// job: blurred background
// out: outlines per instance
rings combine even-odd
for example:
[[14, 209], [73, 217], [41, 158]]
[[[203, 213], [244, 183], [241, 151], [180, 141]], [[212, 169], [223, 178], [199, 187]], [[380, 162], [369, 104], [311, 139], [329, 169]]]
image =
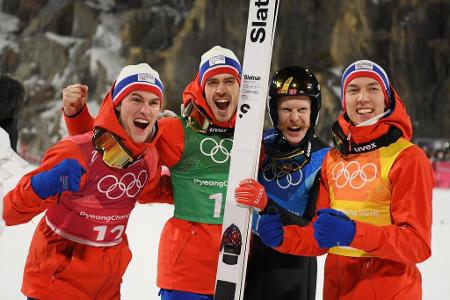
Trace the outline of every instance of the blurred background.
[[[166, 86], [165, 107], [178, 113], [183, 89], [194, 76], [202, 53], [217, 44], [233, 49], [239, 58], [243, 58], [249, 1], [235, 0], [91, 0], [81, 1], [59, 0], [0, 0], [0, 72], [10, 74], [24, 83], [27, 97], [19, 115], [19, 138], [18, 153], [35, 164], [50, 146], [67, 134], [62, 119], [62, 89], [68, 84], [81, 82], [89, 86], [89, 108], [96, 114], [100, 102], [123, 66], [146, 61], [159, 72]], [[422, 144], [433, 161], [449, 160], [450, 120], [450, 0], [281, 0], [272, 64], [272, 72], [287, 65], [299, 65], [308, 67], [317, 75], [322, 87], [322, 107], [317, 134], [325, 140], [331, 141], [330, 128], [340, 110], [340, 77], [344, 68], [354, 60], [366, 58], [373, 60], [385, 68], [391, 81], [403, 99], [413, 120], [415, 141]]]
[[[232, 49], [242, 60], [244, 48], [248, 9], [248, 1], [240, 0], [42, 0], [0, 0], [0, 73], [9, 74], [21, 81], [25, 88], [25, 103], [20, 107], [11, 107], [12, 100], [0, 92], [0, 126], [3, 120], [18, 111], [19, 138], [18, 153], [30, 162], [36, 165], [48, 148], [67, 134], [62, 117], [62, 89], [69, 84], [80, 82], [89, 85], [89, 108], [96, 115], [99, 103], [124, 65], [147, 62], [159, 72], [166, 87], [165, 100], [166, 109], [179, 113], [182, 91], [195, 75], [201, 54], [216, 44]], [[310, 68], [317, 75], [322, 87], [322, 108], [317, 134], [325, 140], [331, 141], [330, 129], [340, 110], [340, 79], [343, 69], [350, 63], [358, 59], [371, 59], [385, 68], [391, 81], [403, 99], [411, 116], [414, 127], [414, 140], [425, 149], [434, 167], [437, 187], [433, 192], [433, 256], [419, 266], [423, 274], [424, 300], [448, 299], [450, 292], [450, 258], [448, 254], [450, 229], [450, 156], [449, 152], [450, 128], [450, 0], [281, 0], [272, 64], [272, 72], [287, 65], [299, 65]], [[134, 210], [127, 231], [134, 256], [123, 281], [122, 294], [124, 300], [141, 298], [156, 299], [158, 290], [155, 284], [157, 250], [160, 231], [166, 219], [173, 214], [171, 206], [141, 206]], [[0, 242], [0, 277], [2, 284], [2, 299], [23, 299], [20, 289], [23, 267], [32, 233], [40, 216], [29, 223], [7, 228]], [[319, 257], [317, 299], [321, 299], [323, 257]], [[13, 178], [4, 183], [4, 191], [11, 189], [19, 179]], [[7, 143], [0, 140], [0, 146]]]

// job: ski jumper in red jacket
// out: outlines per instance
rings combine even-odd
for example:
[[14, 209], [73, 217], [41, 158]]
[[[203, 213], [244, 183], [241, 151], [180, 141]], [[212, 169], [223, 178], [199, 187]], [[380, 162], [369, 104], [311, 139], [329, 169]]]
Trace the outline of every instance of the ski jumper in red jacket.
[[[403, 103], [384, 75], [374, 77], [373, 72], [378, 66], [369, 61], [355, 62], [343, 73], [343, 90], [344, 110], [333, 127], [333, 134], [336, 147], [329, 152], [323, 162], [321, 174], [322, 178], [318, 202], [318, 209], [331, 208], [344, 213], [354, 222], [354, 239], [346, 246], [321, 249], [313, 238], [312, 227], [285, 226], [283, 243], [276, 249], [285, 253], [308, 255], [318, 255], [328, 251], [325, 267], [323, 299], [422, 299], [421, 275], [416, 265], [431, 256], [432, 192], [434, 184], [432, 169], [424, 152], [417, 146], [411, 143], [412, 128], [410, 120]], [[390, 95], [385, 94], [388, 110], [375, 123], [362, 126], [355, 125], [350, 119], [346, 107], [344, 95], [349, 82], [358, 77], [374, 78], [389, 88]], [[370, 111], [368, 104], [362, 104], [360, 111]]]
[[[132, 84], [119, 100], [115, 98], [119, 103], [113, 104], [113, 89], [107, 94], [101, 106], [99, 114], [93, 125], [95, 129], [94, 137], [92, 132], [66, 138], [48, 150], [38, 168], [24, 176], [13, 190], [4, 197], [4, 209], [3, 218], [8, 226], [27, 222], [40, 213], [46, 211], [35, 231], [31, 244], [25, 267], [22, 291], [26, 296], [37, 299], [120, 299], [120, 287], [123, 275], [132, 257], [125, 232], [130, 214], [136, 202], [171, 202], [171, 194], [161, 190], [159, 183], [161, 168], [154, 142], [136, 143], [132, 140], [119, 121], [116, 108], [126, 95], [138, 90], [156, 93], [154, 87], [146, 87], [139, 84]], [[31, 177], [49, 170], [67, 158], [76, 160], [85, 171], [81, 178], [79, 192], [67, 191], [43, 200], [35, 191], [31, 183]], [[110, 151], [127, 154], [133, 163], [121, 166], [109, 166], [118, 162], [109, 158]], [[162, 90], [159, 95], [162, 101]]]

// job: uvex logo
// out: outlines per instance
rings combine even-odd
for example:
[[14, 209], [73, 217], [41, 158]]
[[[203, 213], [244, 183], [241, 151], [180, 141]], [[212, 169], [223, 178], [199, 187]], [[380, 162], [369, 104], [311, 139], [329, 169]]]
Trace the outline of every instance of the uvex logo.
[[268, 7], [269, 0], [264, 1], [262, 0], [257, 0], [253, 3], [258, 8], [256, 12], [256, 20], [251, 22], [251, 26], [253, 27], [250, 33], [250, 38], [252, 42], [257, 42], [262, 43], [265, 39], [266, 35], [266, 31], [265, 28], [267, 24], [266, 19], [267, 21], [268, 15], [268, 10], [267, 5]]
[[352, 149], [356, 152], [359, 152], [368, 151], [377, 147], [376, 143], [374, 142], [370, 144], [368, 144], [363, 146], [355, 147]]

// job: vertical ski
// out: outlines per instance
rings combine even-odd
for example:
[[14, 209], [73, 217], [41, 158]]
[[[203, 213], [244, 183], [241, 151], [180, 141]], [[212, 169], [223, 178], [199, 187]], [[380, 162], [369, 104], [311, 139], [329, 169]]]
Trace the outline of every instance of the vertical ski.
[[251, 232], [251, 209], [240, 207], [235, 204], [234, 191], [242, 179], [249, 178], [256, 178], [258, 167], [268, 85], [270, 75], [271, 57], [278, 10], [279, 0], [250, 0], [250, 4], [243, 63], [240, 92], [237, 112], [237, 116], [230, 166], [222, 233], [222, 243], [219, 257], [214, 300], [239, 300], [243, 299], [249, 243]]

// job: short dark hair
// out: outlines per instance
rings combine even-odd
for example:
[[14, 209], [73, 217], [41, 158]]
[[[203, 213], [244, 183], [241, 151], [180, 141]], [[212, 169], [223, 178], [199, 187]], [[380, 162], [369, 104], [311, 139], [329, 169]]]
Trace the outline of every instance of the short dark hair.
[[23, 84], [18, 80], [14, 78], [7, 74], [0, 74], [0, 120], [13, 119], [17, 118], [17, 115], [23, 104], [25, 95], [25, 90]]
[[9, 135], [11, 146], [14, 150], [16, 150], [18, 138], [17, 118], [18, 113], [23, 105], [25, 94], [25, 90], [23, 84], [18, 80], [14, 78], [7, 74], [0, 74], [0, 127], [4, 129]]

